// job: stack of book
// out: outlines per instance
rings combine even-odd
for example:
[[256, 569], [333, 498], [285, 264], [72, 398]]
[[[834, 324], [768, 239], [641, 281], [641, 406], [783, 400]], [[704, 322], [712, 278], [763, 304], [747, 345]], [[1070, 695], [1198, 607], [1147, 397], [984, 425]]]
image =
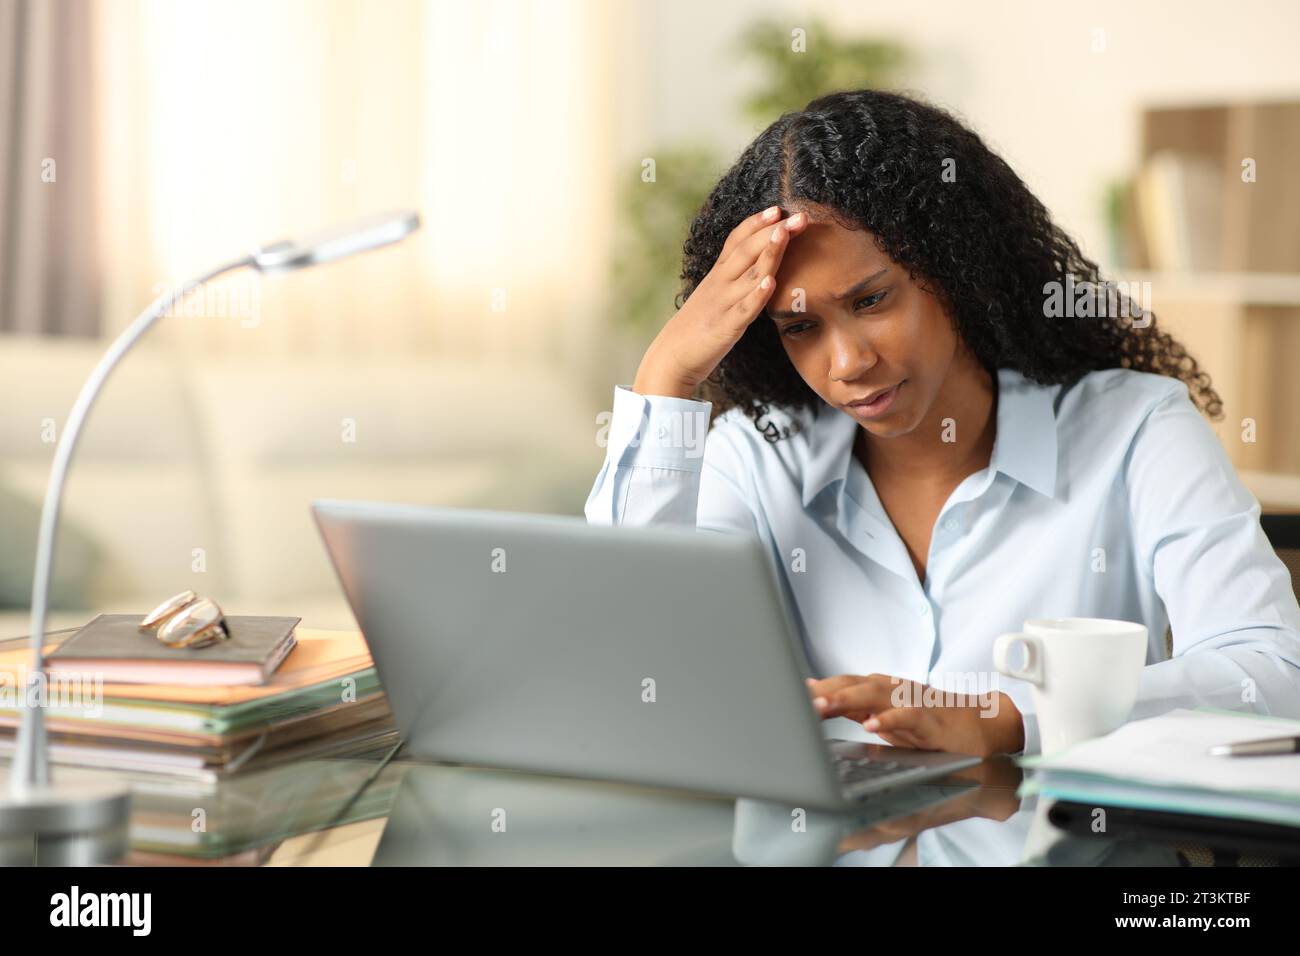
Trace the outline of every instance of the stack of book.
[[[399, 737], [365, 642], [359, 632], [317, 631], [296, 627], [296, 618], [228, 618], [231, 639], [207, 649], [176, 651], [136, 631], [137, 616], [103, 615], [47, 652], [46, 723], [51, 763], [166, 775], [201, 781], [305, 759], [351, 755], [397, 744]], [[11, 756], [22, 709], [30, 700], [27, 648], [11, 646], [0, 653], [0, 687], [9, 688], [0, 698], [0, 757]]]
[[132, 794], [128, 854], [121, 862], [127, 865], [208, 866], [257, 866], [273, 861], [278, 850], [296, 838], [387, 816], [407, 767], [399, 762], [384, 763], [391, 748], [345, 758], [305, 759], [260, 770], [223, 775], [212, 781], [198, 781], [176, 776], [103, 770], [68, 766], [56, 770], [61, 785], [97, 784], [108, 780], [129, 785]]

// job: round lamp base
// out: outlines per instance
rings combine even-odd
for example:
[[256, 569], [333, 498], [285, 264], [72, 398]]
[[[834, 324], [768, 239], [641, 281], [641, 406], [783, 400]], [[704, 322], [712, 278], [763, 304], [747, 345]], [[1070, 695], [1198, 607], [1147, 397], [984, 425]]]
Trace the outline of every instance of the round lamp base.
[[39, 839], [90, 833], [127, 827], [131, 794], [128, 788], [120, 785], [79, 783], [75, 786], [55, 785], [34, 788], [21, 795], [9, 793], [0, 797], [0, 837], [31, 837]]

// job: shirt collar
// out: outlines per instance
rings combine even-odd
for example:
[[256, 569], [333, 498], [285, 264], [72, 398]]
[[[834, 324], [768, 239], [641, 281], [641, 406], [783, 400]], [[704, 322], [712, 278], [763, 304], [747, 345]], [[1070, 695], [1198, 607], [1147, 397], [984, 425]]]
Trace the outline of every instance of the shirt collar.
[[998, 370], [999, 389], [996, 437], [991, 459], [991, 467], [1050, 498], [1055, 498], [1058, 460], [1058, 443], [1055, 401], [1060, 385], [1043, 385], [1030, 381], [1020, 372], [1006, 368]]
[[820, 492], [835, 481], [843, 482], [848, 473], [854, 440], [859, 426], [851, 416], [823, 402], [817, 408], [817, 414], [805, 432], [808, 456], [803, 470], [802, 487], [802, 502], [806, 508]]
[[[1048, 497], [1055, 497], [1058, 449], [1054, 398], [1060, 386], [1039, 384], [1029, 381], [1021, 372], [1004, 368], [998, 370], [997, 426], [990, 467]], [[805, 508], [827, 487], [838, 480], [842, 485], [848, 473], [854, 440], [860, 426], [851, 416], [823, 403], [806, 431], [809, 457], [803, 470], [802, 498]]]

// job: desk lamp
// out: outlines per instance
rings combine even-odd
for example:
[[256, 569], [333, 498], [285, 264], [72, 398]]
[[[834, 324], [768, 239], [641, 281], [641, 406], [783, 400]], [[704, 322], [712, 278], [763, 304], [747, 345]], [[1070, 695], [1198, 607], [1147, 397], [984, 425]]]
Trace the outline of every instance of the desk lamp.
[[[113, 369], [144, 334], [190, 291], [226, 273], [250, 267], [265, 275], [276, 275], [331, 262], [401, 241], [421, 226], [418, 212], [402, 211], [372, 217], [299, 240], [284, 240], [260, 247], [160, 296], [119, 335], [86, 380], [71, 410], [56, 448], [39, 524], [31, 607], [32, 664], [28, 683], [45, 681], [43, 649], [49, 590], [62, 493], [75, 446], [87, 416]], [[129, 808], [129, 789], [122, 786], [61, 786], [50, 783], [44, 711], [45, 699], [36, 706], [23, 706], [7, 797], [0, 797], [0, 838], [10, 841], [32, 839], [34, 850], [42, 839], [76, 840], [80, 836], [126, 826]]]

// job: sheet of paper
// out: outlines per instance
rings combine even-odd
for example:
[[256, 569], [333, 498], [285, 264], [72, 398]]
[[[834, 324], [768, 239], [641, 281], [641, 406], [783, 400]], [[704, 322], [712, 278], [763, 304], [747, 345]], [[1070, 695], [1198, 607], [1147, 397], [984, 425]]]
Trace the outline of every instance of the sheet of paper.
[[1206, 754], [1212, 745], [1300, 735], [1300, 721], [1278, 719], [1217, 711], [1180, 709], [1155, 717], [1129, 723], [1104, 737], [1084, 742], [1054, 755], [1024, 763], [1032, 768], [1097, 774], [1147, 783], [1225, 791], [1251, 791], [1300, 797], [1300, 754], [1251, 757], [1219, 757]]

